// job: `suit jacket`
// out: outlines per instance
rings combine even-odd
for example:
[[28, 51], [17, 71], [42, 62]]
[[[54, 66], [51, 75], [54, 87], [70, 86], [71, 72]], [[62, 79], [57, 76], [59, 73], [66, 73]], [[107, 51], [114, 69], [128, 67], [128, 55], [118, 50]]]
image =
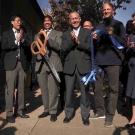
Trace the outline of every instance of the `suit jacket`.
[[0, 70], [2, 66], [1, 65], [2, 65], [2, 61], [1, 56], [2, 56], [1, 43], [1, 32], [0, 34]]
[[3, 59], [4, 53], [1, 48], [1, 38], [0, 41], [0, 70], [3, 70], [4, 69], [3, 64]]
[[[100, 40], [96, 46], [95, 44], [96, 50], [96, 61], [98, 65], [121, 65], [122, 63], [123, 57], [124, 57], [121, 50], [119, 50], [113, 46], [113, 45], [110, 39], [103, 35], [103, 36], [100, 37]], [[100, 23], [97, 27], [97, 29], [100, 29], [107, 32], [107, 30], [110, 26], [113, 30], [113, 36], [120, 42], [124, 44], [125, 44], [125, 29], [122, 23], [122, 22], [119, 21], [114, 19], [109, 19], [111, 20], [105, 20]]]
[[[59, 52], [61, 47], [61, 43], [62, 39], [61, 41], [62, 32], [57, 31], [55, 30], [51, 30], [51, 31], [48, 36], [49, 37], [47, 45], [47, 51], [49, 58], [50, 61], [54, 66], [56, 70], [56, 71], [61, 72], [63, 70], [61, 60], [59, 54]], [[36, 60], [36, 64], [35, 71], [37, 72], [41, 72], [39, 71], [43, 69], [42, 68], [43, 64], [44, 64], [46, 71], [50, 71], [50, 70], [47, 64], [45, 63], [40, 55], [38, 55]]]
[[93, 47], [92, 40], [91, 36], [90, 31], [86, 30], [87, 29], [80, 28], [79, 35], [78, 34], [79, 44], [77, 44], [72, 40], [71, 35], [71, 30], [69, 30], [63, 34], [63, 38], [62, 47], [61, 47], [64, 52], [65, 56], [64, 65], [64, 73], [67, 74], [73, 74], [75, 70], [76, 66], [77, 68], [81, 74], [85, 74], [86, 73], [90, 70], [91, 66], [91, 47]]
[[[4, 32], [2, 38], [2, 48], [4, 52], [4, 66], [5, 70], [14, 70], [16, 66], [17, 62], [18, 51], [18, 47], [15, 43], [15, 37], [14, 33], [12, 29], [9, 30]], [[22, 66], [25, 72], [26, 71], [29, 69], [29, 68], [31, 60], [30, 42], [29, 38], [27, 34], [28, 33], [25, 33], [24, 40], [24, 42], [22, 43], [20, 43], [20, 59]]]

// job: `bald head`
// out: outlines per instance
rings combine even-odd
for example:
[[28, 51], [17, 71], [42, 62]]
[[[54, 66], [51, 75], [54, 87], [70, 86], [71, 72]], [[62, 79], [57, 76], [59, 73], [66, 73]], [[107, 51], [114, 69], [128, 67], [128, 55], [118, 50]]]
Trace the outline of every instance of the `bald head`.
[[81, 19], [79, 13], [77, 12], [71, 12], [69, 15], [69, 22], [72, 27], [76, 29], [77, 28], [80, 26]]
[[80, 14], [78, 12], [74, 11], [75, 12], [70, 12], [69, 17], [69, 18], [73, 16], [77, 16], [80, 17]]

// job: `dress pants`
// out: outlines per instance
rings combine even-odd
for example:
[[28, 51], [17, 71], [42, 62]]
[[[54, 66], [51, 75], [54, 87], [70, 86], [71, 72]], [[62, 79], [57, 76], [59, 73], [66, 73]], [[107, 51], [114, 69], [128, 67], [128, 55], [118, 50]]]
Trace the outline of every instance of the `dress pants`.
[[14, 93], [16, 86], [16, 84], [18, 84], [17, 87], [18, 85], [17, 89], [18, 93], [18, 113], [21, 113], [24, 108], [24, 86], [26, 75], [26, 74], [23, 69], [22, 66], [21, 62], [19, 61], [18, 61], [14, 70], [6, 71], [6, 89], [5, 93], [6, 105], [6, 110], [7, 116], [12, 116], [13, 114], [13, 103]]
[[117, 106], [118, 93], [119, 87], [119, 74], [120, 66], [101, 66], [101, 67], [106, 74], [108, 78], [109, 84], [109, 90], [107, 92], [107, 104], [106, 109], [105, 107], [102, 88], [103, 88], [103, 81], [104, 77], [103, 73], [97, 77], [97, 81], [95, 83], [94, 95], [95, 97], [95, 105], [96, 113], [101, 114], [99, 115], [103, 115], [105, 114], [105, 110], [106, 110], [106, 116], [111, 117], [113, 117], [115, 113]]
[[89, 86], [85, 87], [81, 82], [80, 80], [81, 80], [82, 75], [78, 72], [77, 68], [76, 68], [73, 74], [74, 75], [71, 75], [65, 74], [65, 82], [66, 88], [65, 103], [65, 114], [67, 118], [72, 118], [74, 114], [75, 108], [74, 109], [73, 98], [73, 94], [76, 82], [78, 79], [80, 90], [81, 90], [81, 94], [80, 103], [81, 113], [82, 119], [88, 119], [89, 117], [90, 107], [88, 90]]
[[51, 71], [46, 71], [46, 68], [44, 64], [41, 70], [37, 75], [38, 82], [41, 89], [42, 97], [42, 99], [44, 107], [44, 112], [49, 112], [51, 114], [56, 114], [57, 112], [58, 107], [59, 95], [59, 84], [55, 78], [52, 74]]

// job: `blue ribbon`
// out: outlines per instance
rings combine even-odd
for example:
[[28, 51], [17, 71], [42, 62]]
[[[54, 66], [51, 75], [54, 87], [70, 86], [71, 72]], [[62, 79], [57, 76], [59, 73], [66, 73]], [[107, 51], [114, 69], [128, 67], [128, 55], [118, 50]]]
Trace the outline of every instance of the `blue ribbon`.
[[[92, 62], [92, 67], [95, 67], [90, 71], [83, 77], [82, 76], [81, 82], [85, 85], [87, 85], [90, 81], [92, 83], [96, 81], [96, 77], [99, 73], [100, 75], [102, 71], [102, 69], [98, 67], [99, 68], [96, 68], [95, 63], [96, 62]], [[96, 29], [95, 31], [98, 35], [99, 37], [103, 35], [107, 37], [109, 37], [109, 38], [111, 41], [113, 46], [117, 48], [118, 49], [124, 49], [124, 46], [113, 36], [108, 34], [104, 31], [99, 29]], [[93, 56], [94, 58], [94, 54], [90, 56], [94, 59]]]
[[118, 41], [114, 36], [107, 34], [105, 31], [98, 29], [94, 31], [98, 34], [99, 37], [103, 35], [107, 37], [109, 37], [109, 38], [111, 41], [113, 46], [120, 50], [123, 49], [124, 49], [124, 48], [123, 44]]
[[89, 72], [91, 73], [87, 73], [83, 78], [82, 76], [81, 82], [85, 85], [87, 85], [89, 81], [90, 82], [94, 82], [96, 79], [96, 72], [97, 71], [93, 70], [91, 71]]
[[94, 50], [93, 46], [94, 48], [93, 44], [93, 40], [91, 37], [91, 47], [90, 45], [91, 51], [91, 56], [92, 66], [92, 70], [88, 72], [85, 76], [82, 77], [80, 81], [85, 85], [87, 85], [90, 81], [92, 83], [96, 81], [96, 76], [98, 72], [97, 67], [96, 69], [95, 59]]
[[82, 76], [81, 82], [86, 86], [90, 81], [92, 83], [96, 81], [96, 77], [98, 73], [99, 75], [102, 71], [102, 69], [100, 68], [95, 69], [97, 68], [94, 69], [86, 74], [83, 78]]
[[124, 47], [119, 41], [115, 39], [116, 38], [110, 35], [109, 37], [114, 46], [118, 49], [120, 50], [125, 48]]

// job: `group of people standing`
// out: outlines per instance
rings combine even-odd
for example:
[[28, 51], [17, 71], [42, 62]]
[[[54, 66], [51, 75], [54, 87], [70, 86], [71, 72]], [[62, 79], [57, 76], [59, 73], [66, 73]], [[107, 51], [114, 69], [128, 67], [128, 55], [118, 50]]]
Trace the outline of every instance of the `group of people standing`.
[[[123, 49], [127, 47], [126, 32], [122, 22], [115, 20], [113, 16], [115, 11], [114, 7], [112, 3], [107, 2], [104, 3], [102, 8], [103, 14], [103, 18], [100, 24], [95, 26], [89, 21], [85, 21], [82, 28], [81, 25], [81, 18], [78, 12], [73, 12], [69, 13], [69, 23], [70, 27], [67, 31], [63, 33], [54, 29], [53, 28], [53, 21], [52, 17], [48, 15], [44, 17], [43, 26], [39, 33], [44, 33], [44, 37], [46, 41], [45, 49], [47, 57], [58, 73], [63, 72], [64, 74], [66, 92], [65, 93], [65, 117], [62, 123], [69, 123], [73, 118], [75, 114], [75, 107], [73, 101], [73, 96], [76, 83], [78, 84], [81, 93], [80, 100], [81, 115], [83, 124], [88, 126], [90, 123], [88, 118], [105, 118], [105, 127], [111, 127], [113, 123], [113, 120], [117, 106], [118, 95], [119, 91], [119, 78], [121, 66], [124, 58]], [[22, 26], [22, 21], [20, 16], [14, 16], [11, 18], [11, 22], [12, 28], [8, 31], [4, 32], [2, 36], [2, 48], [5, 53], [4, 60], [4, 65], [6, 72], [6, 88], [5, 92], [6, 100], [6, 118], [8, 122], [15, 123], [15, 118], [13, 112], [13, 107], [14, 91], [17, 85], [18, 95], [18, 105], [17, 116], [24, 118], [29, 118], [29, 116], [24, 113], [24, 86], [27, 73], [29, 69], [31, 58], [31, 53], [30, 48], [31, 42], [28, 35], [26, 31]], [[41, 87], [42, 98], [44, 109], [43, 113], [38, 116], [40, 118], [46, 117], [50, 114], [50, 121], [54, 122], [57, 120], [57, 116], [59, 96], [60, 84], [55, 77], [47, 63], [42, 55], [38, 54], [36, 58], [35, 70], [37, 75], [37, 79], [40, 89]], [[135, 104], [134, 75], [134, 63], [134, 59], [135, 25], [134, 21], [132, 21], [133, 29], [131, 29], [129, 39], [130, 39], [128, 47], [128, 51], [132, 50], [132, 54], [129, 60], [129, 69], [130, 69], [127, 88], [127, 95], [133, 99], [133, 116], [130, 122], [125, 126], [130, 128], [135, 127]], [[96, 80], [93, 87], [95, 103], [95, 112], [94, 116], [90, 116], [90, 107], [89, 90], [89, 86], [91, 82], [87, 85], [84, 85], [81, 80], [85, 75], [92, 70], [99, 68], [103, 71], [101, 73], [96, 75]], [[105, 74], [107, 76], [109, 88], [107, 94], [107, 103], [105, 107], [102, 88]], [[61, 51], [64, 56], [64, 63], [62, 63], [59, 53]], [[35, 42], [39, 35], [38, 33], [35, 37]]]

